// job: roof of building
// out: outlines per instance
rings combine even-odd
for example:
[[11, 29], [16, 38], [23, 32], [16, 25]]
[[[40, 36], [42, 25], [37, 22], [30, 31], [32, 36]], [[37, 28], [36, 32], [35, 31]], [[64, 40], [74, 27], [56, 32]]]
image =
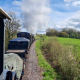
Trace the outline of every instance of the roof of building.
[[4, 19], [6, 19], [6, 18], [10, 20], [11, 20], [11, 18], [0, 6], [0, 17]]

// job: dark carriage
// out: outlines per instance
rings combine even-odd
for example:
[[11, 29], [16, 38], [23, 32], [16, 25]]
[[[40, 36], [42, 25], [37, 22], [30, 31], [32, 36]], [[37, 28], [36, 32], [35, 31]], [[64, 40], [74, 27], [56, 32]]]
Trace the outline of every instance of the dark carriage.
[[18, 34], [17, 32], [17, 37], [24, 37], [30, 40], [30, 46], [32, 44], [33, 40], [33, 35], [27, 32], [19, 32]]
[[27, 51], [30, 45], [30, 40], [22, 37], [18, 37], [18, 38], [13, 39], [9, 41], [8, 50], [7, 49], [6, 53], [15, 53], [19, 55], [21, 57], [25, 57], [25, 53], [27, 53]]

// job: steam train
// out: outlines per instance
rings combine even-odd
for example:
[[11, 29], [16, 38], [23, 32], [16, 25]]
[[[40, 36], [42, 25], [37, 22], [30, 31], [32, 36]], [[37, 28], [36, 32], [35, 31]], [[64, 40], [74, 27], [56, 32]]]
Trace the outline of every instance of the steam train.
[[24, 74], [24, 70], [26, 61], [26, 55], [28, 54], [28, 50], [29, 50], [31, 45], [35, 39], [34, 40], [34, 35], [31, 34], [27, 32], [21, 32], [17, 33], [17, 38], [13, 39], [9, 41], [8, 49], [5, 53], [5, 43], [4, 45], [5, 41], [5, 32], [4, 23], [4, 19], [6, 19], [6, 18], [10, 20], [11, 20], [11, 18], [1, 7], [0, 9], [0, 80], [21, 80], [21, 76]]
[[[6, 52], [5, 57], [7, 53], [7, 56], [10, 56], [11, 64], [10, 61], [8, 59], [9, 59], [9, 57], [7, 57], [7, 59], [6, 60], [4, 60], [4, 66], [7, 67], [7, 68], [4, 69], [9, 69], [10, 68], [11, 72], [14, 73], [15, 72], [16, 77], [14, 76], [15, 80], [17, 79], [20, 79], [22, 74], [23, 74], [25, 68], [26, 56], [28, 54], [28, 51], [31, 45], [34, 42], [35, 39], [34, 39], [34, 35], [31, 34], [27, 32], [19, 32], [19, 33], [17, 33], [17, 38], [13, 39], [9, 41], [8, 50]], [[15, 65], [12, 65], [12, 63], [13, 61], [11, 57], [13, 55], [13, 57], [16, 56], [14, 54], [17, 54], [24, 61], [22, 62], [23, 64], [20, 63], [20, 66], [22, 66], [19, 70], [17, 70], [18, 68], [17, 69], [12, 71], [12, 67], [14, 68], [14, 67], [16, 67], [16, 64]], [[9, 76], [7, 80], [9, 80], [9, 77], [11, 77], [9, 76], [10, 74], [7, 75]], [[18, 65], [19, 65], [20, 60], [19, 60]], [[7, 67], [7, 65], [10, 67]], [[5, 61], [8, 60], [7, 62]], [[14, 59], [16, 59], [16, 57]], [[16, 71], [18, 71], [17, 73]], [[15, 61], [14, 62], [15, 63]], [[6, 65], [6, 64], [8, 64]], [[13, 53], [13, 54], [12, 54]], [[18, 57], [17, 57], [18, 58]], [[9, 64], [8, 63], [9, 63]], [[12, 66], [11, 65], [12, 65]]]

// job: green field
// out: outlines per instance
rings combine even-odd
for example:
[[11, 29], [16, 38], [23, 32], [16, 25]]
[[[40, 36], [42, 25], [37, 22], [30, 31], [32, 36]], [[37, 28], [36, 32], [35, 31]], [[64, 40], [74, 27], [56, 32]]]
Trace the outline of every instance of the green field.
[[65, 46], [68, 47], [72, 47], [72, 52], [75, 56], [77, 60], [80, 60], [80, 39], [67, 38], [62, 38], [58, 37], [59, 42]]

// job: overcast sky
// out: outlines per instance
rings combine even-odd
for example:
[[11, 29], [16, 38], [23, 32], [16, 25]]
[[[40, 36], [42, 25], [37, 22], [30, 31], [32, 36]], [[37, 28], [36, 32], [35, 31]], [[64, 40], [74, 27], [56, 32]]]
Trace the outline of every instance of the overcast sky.
[[22, 26], [22, 31], [26, 31], [26, 29], [33, 33], [37, 33], [35, 32], [41, 33], [45, 33], [46, 29], [49, 28], [53, 28], [59, 30], [61, 30], [63, 28], [74, 28], [78, 30], [80, 30], [80, 0], [0, 0], [0, 7], [4, 9], [6, 11], [15, 11], [17, 15], [17, 16], [21, 18], [23, 23], [22, 25], [23, 27]]

